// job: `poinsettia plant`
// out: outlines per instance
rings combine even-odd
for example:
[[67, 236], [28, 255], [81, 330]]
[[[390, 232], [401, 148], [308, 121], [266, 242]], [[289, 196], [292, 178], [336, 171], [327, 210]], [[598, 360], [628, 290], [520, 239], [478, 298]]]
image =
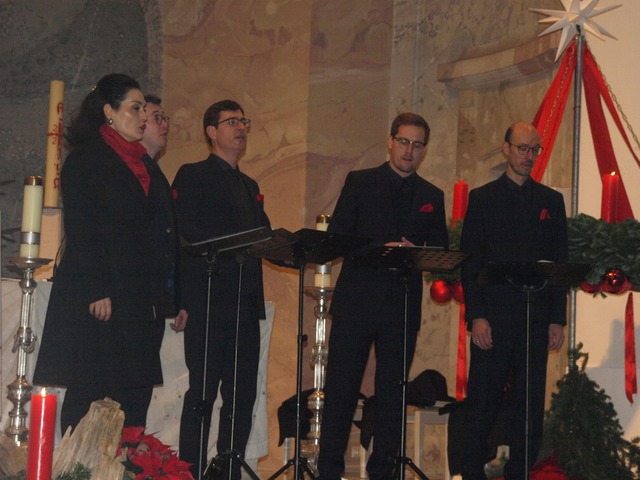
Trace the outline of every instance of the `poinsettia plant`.
[[174, 480], [194, 480], [189, 470], [190, 464], [179, 459], [176, 451], [161, 442], [152, 434], [145, 434], [145, 427], [127, 427], [122, 430], [120, 443], [117, 455], [121, 460], [129, 477], [136, 480], [154, 480], [160, 478]]

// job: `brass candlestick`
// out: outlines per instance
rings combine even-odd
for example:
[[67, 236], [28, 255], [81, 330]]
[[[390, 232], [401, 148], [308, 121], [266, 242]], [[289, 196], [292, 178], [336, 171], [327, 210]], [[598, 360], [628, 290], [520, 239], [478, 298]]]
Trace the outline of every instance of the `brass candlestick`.
[[21, 273], [22, 279], [19, 284], [22, 290], [22, 298], [20, 324], [14, 338], [12, 353], [18, 353], [18, 359], [16, 371], [16, 378], [7, 387], [8, 393], [7, 398], [13, 403], [14, 407], [9, 413], [10, 422], [4, 433], [13, 439], [17, 446], [25, 445], [28, 440], [29, 429], [26, 425], [27, 413], [25, 409], [26, 403], [30, 401], [32, 386], [26, 378], [28, 355], [34, 351], [36, 338], [31, 328], [30, 323], [32, 311], [33, 293], [37, 285], [33, 275], [36, 269], [49, 263], [51, 259], [20, 257], [10, 257], [9, 261], [14, 269]]

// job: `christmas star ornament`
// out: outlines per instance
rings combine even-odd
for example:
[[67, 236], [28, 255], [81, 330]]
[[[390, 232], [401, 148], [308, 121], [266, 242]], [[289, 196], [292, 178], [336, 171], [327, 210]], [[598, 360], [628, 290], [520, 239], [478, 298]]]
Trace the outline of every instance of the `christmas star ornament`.
[[573, 38], [578, 32], [578, 26], [581, 31], [587, 31], [604, 41], [604, 36], [616, 39], [616, 38], [591, 19], [596, 16], [619, 7], [620, 5], [616, 5], [599, 8], [595, 8], [600, 0], [561, 0], [565, 10], [555, 10], [530, 8], [529, 10], [548, 16], [538, 22], [541, 23], [551, 23], [553, 24], [539, 35], [542, 36], [563, 29], [556, 56], [556, 60], [560, 57]]

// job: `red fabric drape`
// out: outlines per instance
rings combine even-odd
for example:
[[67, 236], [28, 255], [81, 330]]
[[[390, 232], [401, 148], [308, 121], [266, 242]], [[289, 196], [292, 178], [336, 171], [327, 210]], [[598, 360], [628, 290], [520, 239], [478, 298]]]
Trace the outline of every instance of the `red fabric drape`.
[[540, 133], [543, 150], [537, 159], [531, 174], [532, 178], [539, 182], [543, 175], [549, 160], [562, 119], [571, 88], [573, 75], [576, 63], [576, 42], [572, 42], [563, 56], [560, 67], [535, 116], [532, 123]]
[[[583, 80], [587, 108], [590, 126], [600, 176], [614, 172], [620, 175], [620, 171], [613, 148], [608, 127], [601, 100], [604, 100], [612, 117], [634, 158], [639, 162], [632, 149], [613, 103], [603, 78], [589, 50], [586, 48], [584, 57]], [[620, 176], [620, 181], [618, 197], [617, 217], [618, 221], [628, 218], [634, 218], [622, 176]]]
[[457, 359], [456, 386], [456, 399], [461, 402], [465, 397], [467, 390], [467, 357], [466, 340], [467, 336], [466, 332], [465, 313], [465, 304], [461, 303], [459, 307], [458, 344]]
[[635, 343], [633, 299], [632, 293], [629, 293], [625, 311], [625, 393], [630, 403], [633, 403], [633, 395], [637, 393], [637, 370], [635, 350]]

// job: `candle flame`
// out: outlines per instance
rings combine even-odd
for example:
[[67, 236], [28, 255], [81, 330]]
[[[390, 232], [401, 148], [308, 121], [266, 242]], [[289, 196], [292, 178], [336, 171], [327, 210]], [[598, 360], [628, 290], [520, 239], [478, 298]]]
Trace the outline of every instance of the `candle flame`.
[[44, 388], [43, 386], [41, 389], [41, 396], [45, 397], [47, 393], [46, 390], [45, 386]]
[[616, 174], [615, 170], [614, 172], [613, 170], [610, 175], [615, 176]]

